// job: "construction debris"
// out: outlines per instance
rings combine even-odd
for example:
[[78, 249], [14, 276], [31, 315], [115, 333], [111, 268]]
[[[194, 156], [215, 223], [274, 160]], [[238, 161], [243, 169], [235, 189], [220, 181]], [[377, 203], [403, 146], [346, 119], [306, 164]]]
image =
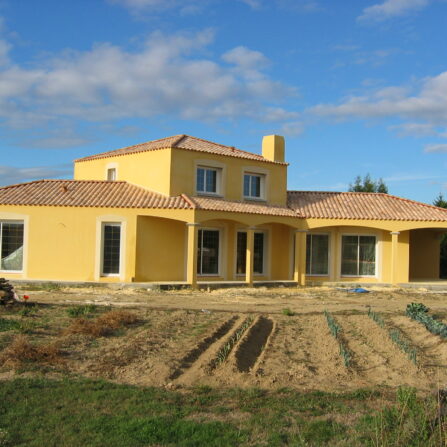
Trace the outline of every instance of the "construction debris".
[[2, 305], [19, 302], [19, 300], [18, 296], [14, 290], [14, 287], [4, 278], [0, 278], [0, 304], [4, 304]]

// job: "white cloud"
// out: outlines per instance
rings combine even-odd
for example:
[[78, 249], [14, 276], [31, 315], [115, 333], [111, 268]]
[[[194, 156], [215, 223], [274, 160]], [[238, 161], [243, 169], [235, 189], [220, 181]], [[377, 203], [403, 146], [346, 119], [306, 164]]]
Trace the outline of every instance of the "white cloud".
[[382, 3], [379, 3], [368, 7], [364, 9], [362, 15], [358, 17], [358, 20], [365, 21], [382, 21], [393, 18], [402, 16], [414, 11], [422, 9], [429, 4], [430, 0], [386, 0]]
[[375, 118], [385, 118], [390, 117], [420, 121], [435, 125], [445, 125], [447, 121], [447, 72], [443, 72], [437, 76], [426, 78], [420, 81], [418, 89], [407, 87], [397, 86], [378, 89], [360, 96], [353, 96], [349, 97], [339, 105], [327, 104], [321, 104], [309, 109], [314, 113], [321, 116], [328, 116], [340, 119]]
[[199, 12], [210, 0], [108, 0], [108, 3], [120, 5], [126, 8], [134, 14], [149, 13], [149, 14], [156, 13], [156, 14], [167, 10], [175, 10], [181, 14], [191, 14]]
[[434, 144], [426, 145], [424, 148], [424, 152], [429, 153], [447, 153], [447, 144], [441, 143], [439, 144]]
[[403, 137], [410, 136], [422, 137], [425, 136], [432, 136], [439, 135], [433, 125], [424, 123], [405, 123], [403, 124], [390, 126], [389, 129], [396, 131], [398, 135]]
[[295, 137], [301, 135], [304, 131], [304, 126], [303, 122], [299, 121], [293, 121], [291, 122], [287, 122], [281, 125], [278, 133], [285, 136]]
[[270, 78], [263, 70], [270, 63], [262, 53], [238, 46], [222, 55], [225, 64], [200, 56], [215, 38], [213, 32], [208, 30], [194, 34], [177, 34], [169, 36], [158, 33], [152, 34], [138, 51], [127, 51], [120, 47], [108, 44], [98, 45], [85, 52], [68, 51], [30, 68], [10, 62], [0, 70], [0, 118], [4, 125], [17, 129], [44, 125], [49, 122], [76, 119], [92, 122], [110, 121], [126, 118], [149, 118], [157, 116], [172, 115], [178, 118], [203, 120], [248, 117], [262, 121], [264, 115], [279, 103], [295, 93], [294, 89]]
[[41, 167], [19, 168], [11, 166], [0, 165], [0, 186], [21, 183], [25, 181], [29, 181], [47, 178], [58, 178], [70, 176], [72, 170], [72, 166], [47, 166]]

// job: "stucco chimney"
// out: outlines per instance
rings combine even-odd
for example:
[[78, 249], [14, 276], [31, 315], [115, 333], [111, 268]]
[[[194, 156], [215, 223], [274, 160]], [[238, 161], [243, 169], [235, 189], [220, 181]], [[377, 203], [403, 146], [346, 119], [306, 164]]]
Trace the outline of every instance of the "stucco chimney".
[[269, 135], [263, 137], [262, 144], [262, 155], [265, 159], [278, 162], [285, 162], [285, 141], [283, 136], [275, 135]]

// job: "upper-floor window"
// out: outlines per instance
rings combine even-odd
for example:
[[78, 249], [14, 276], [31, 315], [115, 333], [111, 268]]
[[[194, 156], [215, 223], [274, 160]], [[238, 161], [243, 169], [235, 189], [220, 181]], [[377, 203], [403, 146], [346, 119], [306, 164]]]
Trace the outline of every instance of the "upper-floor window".
[[264, 199], [265, 196], [264, 191], [265, 176], [261, 174], [245, 173], [244, 176], [244, 186], [243, 184], [244, 192], [244, 197], [252, 199]]
[[24, 233], [24, 226], [23, 221], [0, 221], [0, 271], [22, 271], [23, 267], [23, 255]]
[[197, 167], [196, 190], [198, 193], [207, 194], [220, 194], [220, 184], [221, 170], [217, 168], [205, 167]]
[[116, 168], [110, 168], [108, 169], [107, 170], [107, 180], [110, 181], [115, 181], [116, 179]]

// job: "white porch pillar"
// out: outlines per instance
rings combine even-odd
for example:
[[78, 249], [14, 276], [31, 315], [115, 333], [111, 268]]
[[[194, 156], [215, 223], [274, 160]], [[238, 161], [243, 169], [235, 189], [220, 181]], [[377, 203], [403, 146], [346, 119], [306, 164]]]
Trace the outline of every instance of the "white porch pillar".
[[187, 237], [187, 283], [193, 288], [197, 288], [197, 264], [198, 242], [198, 223], [187, 223], [187, 230], [188, 228]]
[[306, 281], [306, 241], [308, 230], [295, 230], [295, 245], [294, 268], [294, 279], [300, 286], [304, 286]]
[[392, 240], [391, 243], [392, 243], [391, 250], [391, 284], [393, 285], [397, 284], [398, 264], [399, 261], [398, 256], [398, 237], [400, 233], [401, 232], [390, 232]]
[[246, 233], [247, 237], [246, 252], [246, 274], [245, 281], [248, 286], [253, 286], [254, 266], [254, 237], [255, 227], [248, 227]]

